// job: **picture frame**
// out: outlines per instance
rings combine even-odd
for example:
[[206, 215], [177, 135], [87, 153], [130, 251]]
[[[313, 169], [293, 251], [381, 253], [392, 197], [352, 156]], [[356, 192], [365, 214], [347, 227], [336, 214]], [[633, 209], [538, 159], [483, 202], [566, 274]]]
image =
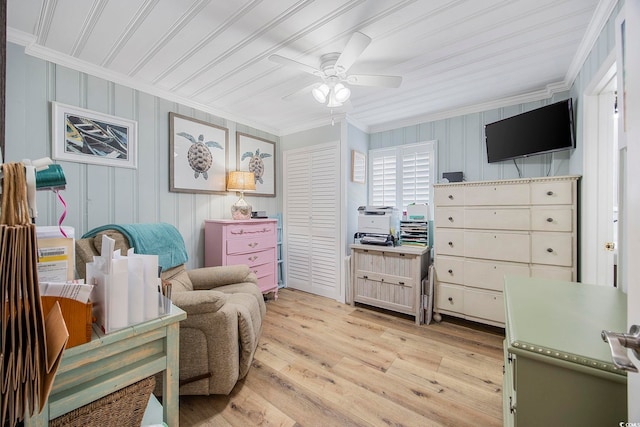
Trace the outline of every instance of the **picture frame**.
[[237, 131], [236, 137], [237, 169], [241, 171], [249, 171], [254, 172], [256, 183], [256, 191], [247, 194], [251, 196], [276, 197], [276, 163], [275, 142], [243, 133]]
[[351, 176], [352, 182], [364, 184], [366, 181], [366, 155], [363, 153], [352, 149]]
[[52, 159], [89, 164], [130, 168], [137, 168], [137, 121], [114, 116], [52, 101]]
[[170, 161], [169, 170], [170, 192], [226, 194], [226, 177], [228, 169], [228, 129], [211, 123], [175, 113], [169, 112], [169, 129], [170, 139], [169, 155]]

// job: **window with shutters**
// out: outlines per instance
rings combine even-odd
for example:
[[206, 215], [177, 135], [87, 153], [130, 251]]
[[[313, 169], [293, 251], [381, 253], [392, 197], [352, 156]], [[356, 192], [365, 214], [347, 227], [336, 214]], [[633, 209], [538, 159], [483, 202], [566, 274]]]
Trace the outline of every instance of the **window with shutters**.
[[369, 151], [369, 204], [375, 206], [393, 206], [402, 211], [410, 203], [422, 203], [431, 204], [432, 190], [432, 185], [435, 181], [435, 141], [372, 150]]

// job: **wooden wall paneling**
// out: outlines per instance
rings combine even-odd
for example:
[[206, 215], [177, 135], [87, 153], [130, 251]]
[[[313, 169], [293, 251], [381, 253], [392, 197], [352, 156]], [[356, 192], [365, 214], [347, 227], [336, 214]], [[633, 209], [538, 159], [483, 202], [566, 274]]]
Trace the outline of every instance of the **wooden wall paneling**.
[[[138, 176], [138, 169], [114, 167], [113, 170], [113, 190], [114, 194], [113, 201], [114, 212], [113, 223], [131, 223], [138, 222], [137, 217], [138, 211], [139, 213], [137, 184]], [[138, 92], [132, 89], [119, 85], [109, 85], [113, 87], [113, 94], [111, 110], [115, 116], [137, 121], [138, 119]], [[137, 167], [140, 168], [140, 162], [138, 157]], [[141, 143], [138, 138], [138, 151]]]
[[485, 162], [486, 150], [483, 135], [484, 135], [483, 128], [480, 122], [480, 115], [476, 114], [472, 114], [464, 116], [464, 131], [465, 153], [464, 163], [461, 170], [464, 172], [464, 177], [466, 181], [479, 180], [480, 174]]
[[437, 152], [438, 160], [437, 158], [439, 175], [436, 178], [436, 182], [440, 181], [443, 171], [449, 171], [450, 169], [449, 151], [448, 144], [449, 144], [447, 130], [447, 123], [445, 119], [434, 123], [433, 126], [433, 139], [437, 140], [438, 147]]
[[449, 152], [449, 164], [447, 169], [439, 169], [443, 172], [464, 171], [466, 151], [464, 123], [465, 119], [462, 115], [448, 120], [448, 126], [447, 149]]
[[136, 215], [138, 221], [143, 223], [158, 222], [158, 194], [168, 183], [161, 180], [160, 169], [167, 169], [167, 166], [159, 164], [160, 138], [156, 124], [156, 102], [153, 96], [140, 92], [137, 99], [138, 107], [137, 117], [138, 123], [138, 161], [137, 180], [135, 184], [137, 188]]

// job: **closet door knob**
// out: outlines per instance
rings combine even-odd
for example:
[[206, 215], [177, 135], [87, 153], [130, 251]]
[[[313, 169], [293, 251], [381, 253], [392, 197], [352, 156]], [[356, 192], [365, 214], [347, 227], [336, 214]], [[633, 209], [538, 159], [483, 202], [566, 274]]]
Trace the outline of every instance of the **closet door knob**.
[[549, 217], [546, 221], [550, 223], [553, 222], [553, 218]]

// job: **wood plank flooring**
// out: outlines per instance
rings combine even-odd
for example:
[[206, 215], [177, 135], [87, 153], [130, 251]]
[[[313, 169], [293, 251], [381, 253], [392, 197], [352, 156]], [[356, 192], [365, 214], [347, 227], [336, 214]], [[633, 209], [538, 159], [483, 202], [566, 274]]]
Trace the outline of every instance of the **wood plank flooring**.
[[253, 364], [246, 378], [239, 382], [229, 396], [180, 396], [180, 423], [182, 427], [201, 426], [470, 426], [502, 426], [502, 350], [503, 330], [464, 322], [449, 318], [438, 324], [416, 326], [412, 318], [359, 306], [353, 307], [325, 298], [290, 289], [281, 289], [278, 300], [267, 302], [267, 312], [260, 341]]

